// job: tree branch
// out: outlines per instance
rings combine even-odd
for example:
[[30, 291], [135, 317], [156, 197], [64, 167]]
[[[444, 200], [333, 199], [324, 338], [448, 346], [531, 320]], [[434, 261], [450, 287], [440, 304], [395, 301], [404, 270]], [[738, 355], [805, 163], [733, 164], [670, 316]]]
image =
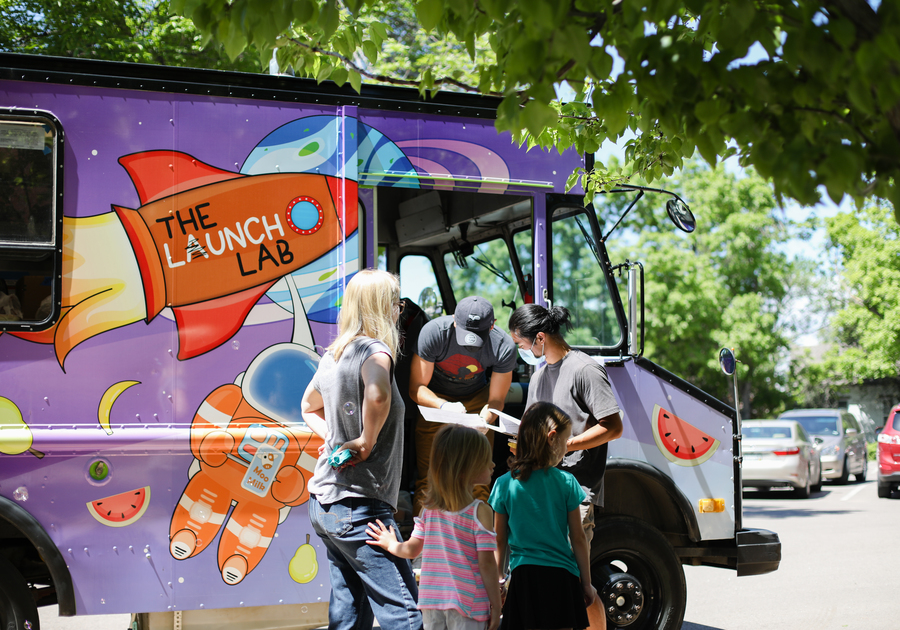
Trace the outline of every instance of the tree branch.
[[832, 12], [839, 14], [851, 22], [855, 27], [861, 39], [872, 40], [882, 31], [877, 14], [866, 0], [823, 0], [822, 4]]
[[875, 307], [870, 305], [867, 301], [855, 295], [850, 295], [850, 299], [859, 306], [860, 306], [882, 321], [884, 319], [884, 315], [878, 311]]
[[836, 118], [858, 134], [866, 143], [871, 145], [873, 143], [862, 130], [851, 121], [837, 112], [819, 108], [812, 107], [798, 106], [798, 107], [790, 108], [794, 111], [805, 111], [827, 115]]
[[[419, 80], [398, 79], [390, 76], [373, 73], [363, 69], [353, 61], [343, 55], [308, 44], [295, 38], [286, 38], [296, 45], [318, 54], [338, 59], [347, 69], [355, 71], [361, 75], [378, 82], [394, 85], [419, 88]], [[481, 93], [477, 87], [471, 86], [449, 77], [442, 77], [434, 81], [434, 85], [452, 85], [468, 92]], [[504, 96], [498, 92], [488, 92], [487, 94], [494, 96]]]

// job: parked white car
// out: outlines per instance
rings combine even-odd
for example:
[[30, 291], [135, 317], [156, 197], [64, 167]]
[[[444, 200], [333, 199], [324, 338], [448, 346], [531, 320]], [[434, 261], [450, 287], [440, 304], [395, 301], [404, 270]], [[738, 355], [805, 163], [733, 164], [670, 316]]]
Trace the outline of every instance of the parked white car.
[[822, 470], [817, 442], [798, 422], [791, 420], [747, 420], [742, 423], [742, 486], [766, 489], [773, 487], [792, 487], [797, 498], [809, 498], [810, 493], [822, 489]]
[[867, 470], [867, 445], [865, 435], [854, 415], [845, 410], [833, 409], [796, 409], [784, 412], [779, 416], [779, 420], [793, 420], [799, 422], [810, 436], [821, 438], [823, 442], [820, 447], [821, 460], [823, 469], [822, 476], [827, 480], [832, 480], [838, 484], [846, 484], [851, 473], [859, 483], [865, 481]]

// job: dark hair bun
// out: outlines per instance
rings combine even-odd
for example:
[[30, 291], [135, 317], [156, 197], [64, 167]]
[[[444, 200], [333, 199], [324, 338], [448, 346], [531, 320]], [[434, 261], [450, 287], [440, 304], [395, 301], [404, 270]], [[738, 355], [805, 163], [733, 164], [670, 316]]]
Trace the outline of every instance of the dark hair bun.
[[565, 306], [552, 306], [548, 311], [548, 316], [552, 326], [552, 330], [553, 334], [558, 333], [561, 327], [565, 327], [568, 331], [572, 327], [571, 320], [571, 313]]

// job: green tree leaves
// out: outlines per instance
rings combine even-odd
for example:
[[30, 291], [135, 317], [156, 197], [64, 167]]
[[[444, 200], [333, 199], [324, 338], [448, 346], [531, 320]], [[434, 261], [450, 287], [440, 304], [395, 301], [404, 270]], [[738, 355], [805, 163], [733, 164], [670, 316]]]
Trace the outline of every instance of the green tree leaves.
[[[437, 89], [467, 89], [504, 96], [496, 126], [532, 146], [590, 149], [629, 137], [627, 160], [616, 175], [602, 162], [585, 182], [589, 194], [609, 186], [610, 177], [639, 177], [648, 182], [668, 176], [697, 151], [711, 165], [730, 153], [772, 182], [776, 196], [793, 198], [804, 204], [818, 203], [823, 189], [831, 199], [880, 197], [900, 206], [900, 7], [896, 2], [870, 3], [866, 0], [767, 2], [760, 0], [645, 0], [639, 4], [586, 0], [173, 0], [171, 10], [192, 20], [200, 33], [166, 14], [169, 5], [125, 0], [72, 1], [64, 6], [50, 0], [10, 0], [0, 32], [0, 48], [17, 51], [258, 70], [276, 48], [279, 65], [322, 81], [329, 77], [359, 87], [362, 79], [417, 86], [423, 94]], [[571, 116], [557, 100], [554, 87], [563, 81], [574, 88], [583, 111]], [[222, 47], [199, 50], [211, 38]], [[233, 65], [218, 50], [237, 60]]]
[[866, 379], [896, 378], [900, 369], [900, 228], [885, 205], [872, 203], [857, 213], [841, 213], [825, 222], [831, 247], [840, 255], [840, 286], [838, 292], [839, 307], [830, 322], [835, 342], [842, 351], [832, 356], [827, 363], [828, 370], [845, 383], [860, 383]]
[[[221, 41], [227, 41], [236, 58], [232, 61], [218, 43], [208, 44], [208, 39], [186, 18], [169, 14], [169, 2], [140, 2], [136, 0], [72, 0], [62, 3], [51, 0], [7, 0], [3, 5], [3, 18], [0, 22], [0, 50], [14, 52], [169, 65], [241, 70], [248, 72], [260, 72], [263, 66], [255, 49], [246, 52], [248, 44], [238, 31], [231, 30], [231, 21], [223, 22]], [[175, 0], [172, 5], [182, 11], [193, 11], [197, 24], [212, 25], [211, 7], [193, 0]]]

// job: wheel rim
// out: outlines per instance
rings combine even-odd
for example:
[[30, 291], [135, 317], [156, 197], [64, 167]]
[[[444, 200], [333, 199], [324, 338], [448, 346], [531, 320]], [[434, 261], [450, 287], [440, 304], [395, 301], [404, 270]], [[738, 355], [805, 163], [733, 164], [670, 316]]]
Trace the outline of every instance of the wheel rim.
[[644, 593], [641, 585], [634, 576], [624, 573], [615, 573], [610, 575], [599, 594], [602, 603], [608, 619], [620, 627], [627, 627], [639, 618], [644, 606]]
[[633, 630], [656, 628], [665, 607], [659, 576], [651, 561], [633, 550], [613, 550], [596, 558], [592, 566], [592, 574], [596, 576], [595, 581], [608, 622], [615, 627], [626, 628]]

